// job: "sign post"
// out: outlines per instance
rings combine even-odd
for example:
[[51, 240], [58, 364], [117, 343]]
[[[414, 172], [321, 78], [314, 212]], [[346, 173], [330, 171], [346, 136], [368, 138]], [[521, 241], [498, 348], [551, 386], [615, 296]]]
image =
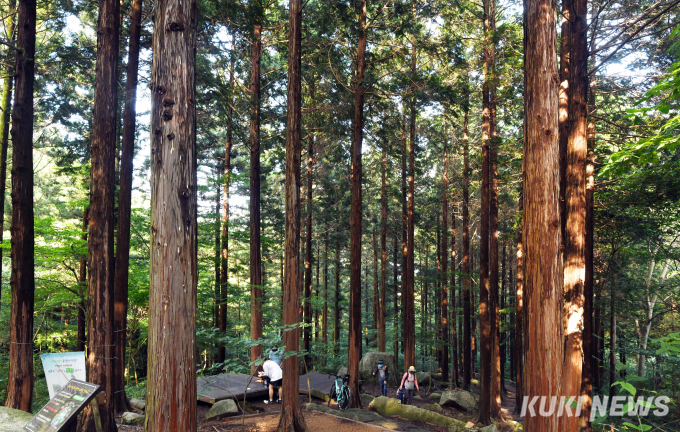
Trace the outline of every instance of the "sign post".
[[86, 375], [85, 352], [65, 352], [63, 353], [50, 353], [41, 355], [41, 359], [46, 377], [47, 384], [50, 398], [52, 399], [70, 380], [74, 379], [82, 381], [86, 381]]
[[[82, 381], [72, 379], [42, 408], [24, 428], [27, 432], [63, 432], [68, 431], [80, 412], [93, 400], [97, 403], [96, 398], [100, 386]], [[98, 420], [95, 414], [95, 422]]]

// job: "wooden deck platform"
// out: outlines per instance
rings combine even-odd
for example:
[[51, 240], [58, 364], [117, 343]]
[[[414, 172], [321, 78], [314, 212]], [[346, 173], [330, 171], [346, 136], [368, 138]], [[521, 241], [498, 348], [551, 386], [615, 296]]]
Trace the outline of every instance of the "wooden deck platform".
[[[303, 375], [299, 377], [299, 394], [308, 394], [310, 388], [315, 389], [325, 394], [329, 394], [330, 389], [333, 384], [335, 377], [326, 374], [314, 373], [313, 372], [307, 375]], [[309, 387], [307, 378], [309, 375]]]
[[225, 399], [234, 399], [243, 400], [244, 396], [248, 398], [262, 397], [268, 395], [268, 389], [261, 383], [255, 382], [256, 378], [246, 374], [225, 373], [220, 375], [199, 377], [197, 380], [197, 390], [198, 400], [212, 404]]

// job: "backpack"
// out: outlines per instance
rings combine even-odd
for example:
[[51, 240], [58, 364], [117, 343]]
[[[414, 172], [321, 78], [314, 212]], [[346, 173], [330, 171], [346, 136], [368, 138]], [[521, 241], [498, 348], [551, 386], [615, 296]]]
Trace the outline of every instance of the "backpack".
[[387, 372], [387, 366], [385, 365], [381, 366], [378, 366], [378, 375], [380, 382], [382, 382], [386, 380]]

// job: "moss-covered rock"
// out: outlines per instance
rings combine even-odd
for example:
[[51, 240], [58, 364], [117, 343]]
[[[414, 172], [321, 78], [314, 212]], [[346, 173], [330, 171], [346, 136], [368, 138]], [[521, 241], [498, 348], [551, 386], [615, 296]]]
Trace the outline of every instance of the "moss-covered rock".
[[310, 411], [315, 411], [327, 413], [332, 413], [334, 414], [338, 411], [331, 409], [331, 408], [324, 405], [320, 405], [313, 403], [308, 403], [304, 404], [305, 409], [306, 409]]
[[389, 415], [398, 416], [405, 419], [414, 420], [441, 426], [464, 425], [461, 421], [424, 409], [409, 405], [401, 405], [397, 399], [384, 397], [381, 396], [374, 399], [368, 407], [382, 415]]
[[121, 424], [126, 425], [135, 425], [139, 426], [144, 425], [145, 417], [146, 416], [135, 413], [129, 412], [124, 412], [121, 418]]
[[420, 408], [425, 409], [431, 411], [442, 413], [444, 412], [443, 408], [437, 403], [434, 403], [430, 404], [425, 404], [420, 407]]
[[437, 400], [437, 401], [440, 400], [441, 397], [441, 393], [437, 392], [432, 392], [428, 397], [428, 399]]
[[143, 411], [145, 410], [145, 399], [131, 398], [129, 401], [131, 406], [136, 409]]
[[368, 394], [361, 394], [360, 397], [361, 402], [362, 406], [366, 407], [367, 406], [373, 401], [374, 398], [375, 397]]
[[34, 415], [23, 411], [0, 406], [0, 431], [7, 432], [24, 432], [24, 426], [28, 424]]
[[216, 402], [210, 409], [206, 415], [206, 420], [219, 420], [225, 417], [233, 416], [237, 415], [241, 412], [239, 407], [233, 399], [227, 399]]
[[430, 373], [428, 372], [419, 372], [415, 374], [417, 375], [416, 376], [419, 386], [427, 386], [431, 384], [432, 382], [432, 378]]
[[375, 412], [369, 411], [354, 408], [341, 411], [336, 411], [332, 414], [345, 418], [366, 423], [376, 421], [383, 420], [382, 416]]
[[311, 396], [314, 398], [322, 400], [326, 403], [329, 399], [329, 395], [325, 393], [324, 392], [314, 388], [312, 388], [311, 391]]
[[446, 391], [442, 393], [439, 404], [442, 406], [451, 406], [457, 409], [463, 410], [469, 412], [473, 411], [476, 405], [476, 401], [470, 392], [459, 390], [454, 390], [450, 391]]

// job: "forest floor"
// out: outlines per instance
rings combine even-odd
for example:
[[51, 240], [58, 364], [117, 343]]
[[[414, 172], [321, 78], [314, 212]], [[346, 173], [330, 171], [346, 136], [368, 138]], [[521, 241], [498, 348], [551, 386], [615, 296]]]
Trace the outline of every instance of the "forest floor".
[[[250, 404], [260, 413], [243, 416], [229, 417], [219, 421], [207, 421], [205, 417], [211, 405], [199, 402], [197, 414], [198, 420], [198, 432], [275, 432], [278, 423], [281, 404], [266, 405], [262, 399], [251, 399]], [[404, 432], [446, 432], [447, 428], [425, 423], [387, 416], [386, 420], [392, 420], [390, 429], [362, 423], [314, 411], [303, 410], [303, 414], [310, 432], [318, 431], [323, 432], [376, 432], [390, 430]], [[507, 385], [507, 397], [503, 396], [502, 405], [502, 411], [506, 419], [520, 420], [519, 416], [513, 415], [515, 407], [514, 398], [514, 386]], [[436, 387], [421, 386], [421, 391], [417, 393], [421, 399], [414, 399], [414, 406], [420, 406], [438, 401], [428, 399], [428, 394], [434, 392], [443, 390]], [[466, 422], [476, 415], [462, 411], [451, 407], [443, 407], [445, 415]], [[372, 396], [380, 396], [380, 390], [378, 385], [373, 386], [370, 382], [363, 385], [363, 391]], [[143, 426], [137, 426], [119, 425], [119, 432], [143, 432]], [[396, 397], [397, 387], [388, 387], [387, 397]], [[309, 402], [308, 395], [299, 395], [300, 407]], [[311, 399], [314, 404], [325, 405], [321, 400]], [[478, 395], [478, 388], [473, 386], [471, 392]], [[331, 402], [331, 408], [337, 409], [337, 403]], [[500, 430], [513, 431], [509, 426]]]

